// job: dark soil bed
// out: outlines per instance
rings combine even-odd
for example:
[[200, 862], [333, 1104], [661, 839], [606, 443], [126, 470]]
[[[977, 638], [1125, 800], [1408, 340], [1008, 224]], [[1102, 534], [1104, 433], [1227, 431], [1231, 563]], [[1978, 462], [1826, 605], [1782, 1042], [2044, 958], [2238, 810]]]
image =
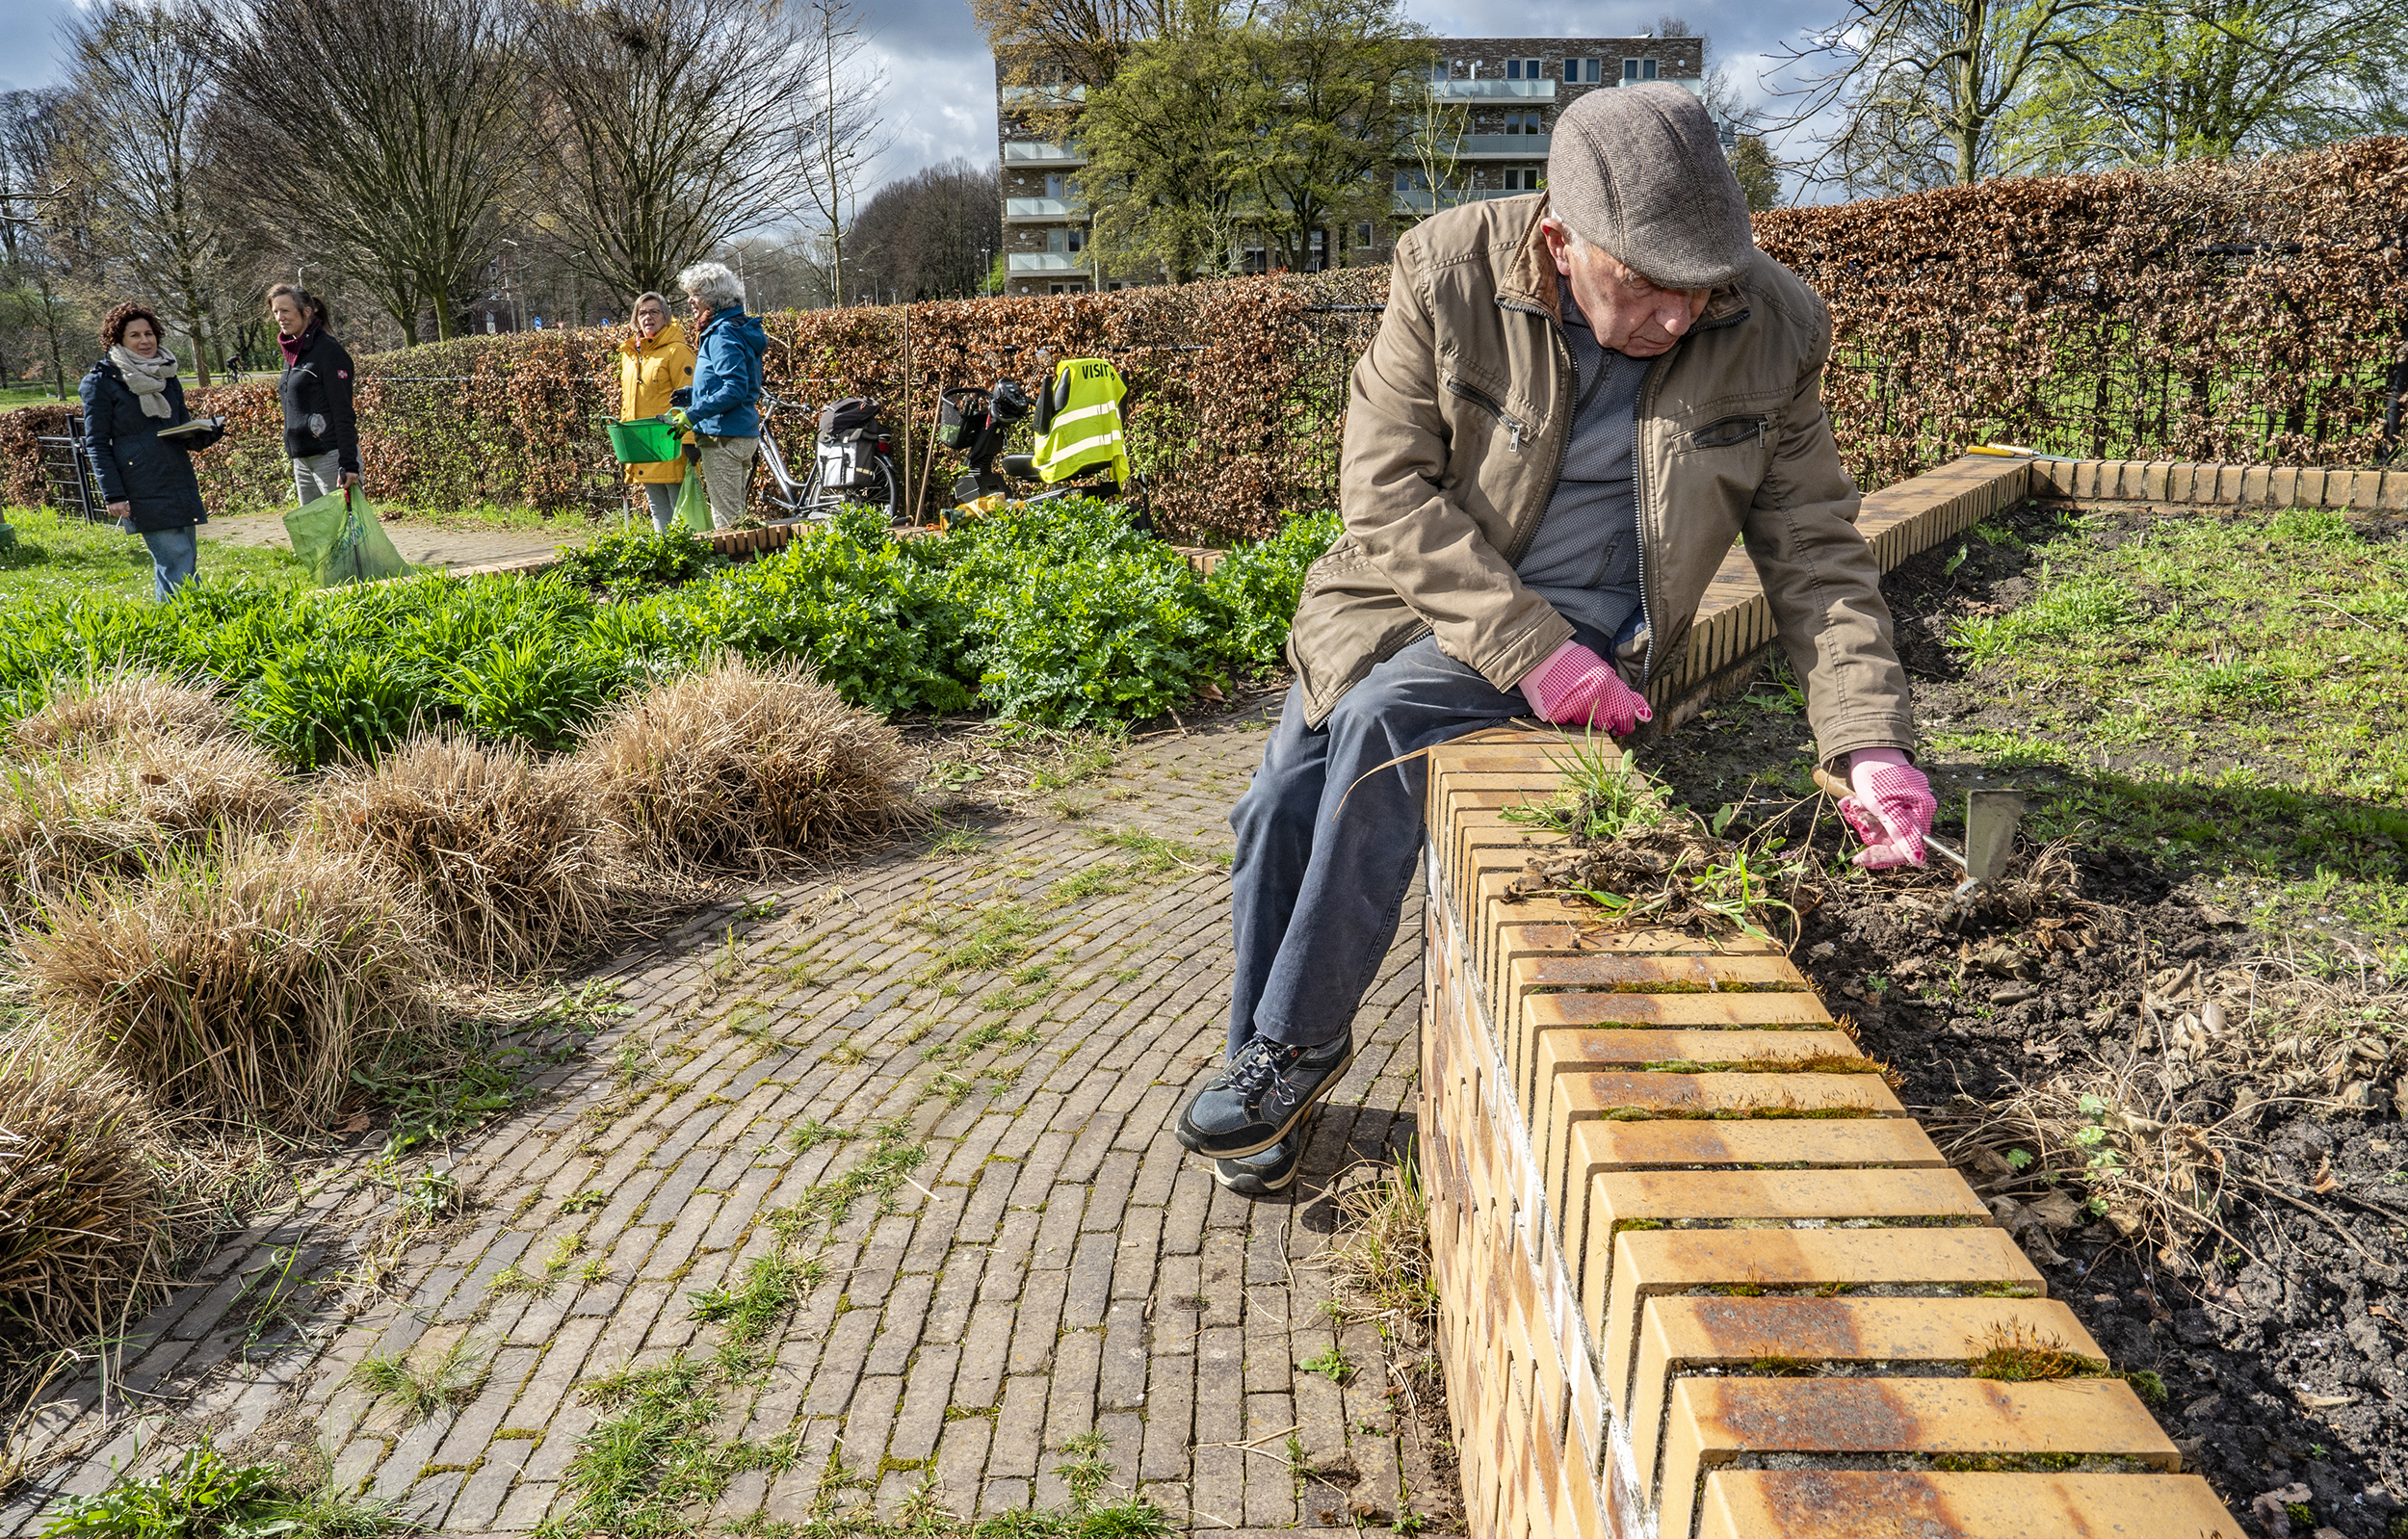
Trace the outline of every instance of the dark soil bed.
[[[2399, 997], [2377, 959], [2394, 937], [2245, 905], [2242, 872], [2120, 828], [2111, 817], [2048, 822], [2054, 845], [2024, 849], [2017, 900], [1963, 914], [1949, 905], [1954, 872], [1834, 875], [1802, 923], [1794, 955], [1835, 1011], [1852, 1016], [1864, 1052], [1893, 1068], [1900, 1094], [2043, 1267], [2051, 1294], [2068, 1305], [2121, 1371], [2153, 1370], [2166, 1393], [2156, 1412], [2193, 1467], [2260, 1532], [2408, 1537], [2408, 1049], [2398, 1032]], [[1770, 673], [1750, 695], [1647, 747], [1640, 761], [1699, 809], [1744, 800], [1734, 833], [1773, 832], [1835, 856], [1844, 832], [1827, 805], [1805, 796], [1812, 746], [1796, 706]], [[1947, 638], [1956, 617], [2010, 610], [2029, 596], [2032, 579], [2010, 554], [1960, 556], [1953, 544], [1905, 564], [1886, 584], [1922, 717], [2016, 731], [2016, 702], [1962, 670]], [[2057, 781], [1973, 756], [1927, 760], [1942, 799], [1941, 832], [1959, 831], [1967, 786]], [[2061, 516], [2035, 507], [2014, 515], [2038, 532]]]

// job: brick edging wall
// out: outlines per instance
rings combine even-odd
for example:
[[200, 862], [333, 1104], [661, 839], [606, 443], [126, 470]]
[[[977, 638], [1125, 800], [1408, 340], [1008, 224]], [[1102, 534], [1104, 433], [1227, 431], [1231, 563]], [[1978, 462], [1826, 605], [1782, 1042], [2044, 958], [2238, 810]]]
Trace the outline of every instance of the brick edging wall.
[[2021, 1384], [1964, 1375], [1993, 1340], [2047, 1340], [2103, 1364], [2106, 1356], [1903, 1109], [1785, 955], [1769, 943], [1597, 928], [1597, 911], [1505, 895], [1531, 847], [1554, 840], [1504, 820], [1503, 808], [1554, 794], [1563, 746], [1556, 736], [1504, 729], [1446, 744], [1430, 754], [1420, 1153], [1440, 1301], [1440, 1351], [1473, 1532], [1606, 1539], [1822, 1539], [1908, 1530], [1933, 1537], [2087, 1531], [2176, 1539], [2239, 1529], [2124, 1381], [2107, 1376]]

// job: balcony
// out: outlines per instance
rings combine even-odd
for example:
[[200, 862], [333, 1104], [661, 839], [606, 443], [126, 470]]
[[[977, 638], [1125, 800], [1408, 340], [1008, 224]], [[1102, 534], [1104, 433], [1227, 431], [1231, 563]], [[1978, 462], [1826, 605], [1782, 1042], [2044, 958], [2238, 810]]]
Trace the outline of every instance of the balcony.
[[1077, 144], [1021, 141], [1007, 141], [1003, 145], [1005, 164], [1009, 167], [1037, 168], [1085, 166], [1086, 162], [1083, 150]]
[[1496, 78], [1453, 80], [1431, 83], [1431, 93], [1437, 100], [1449, 102], [1501, 99], [1514, 99], [1551, 101], [1556, 98], [1557, 83], [1552, 79], [1521, 80]]
[[1086, 221], [1086, 207], [1082, 200], [1046, 197], [1012, 197], [1005, 200], [1005, 218], [1007, 222]]
[[1498, 160], [1502, 159], [1543, 160], [1549, 152], [1552, 135], [1538, 134], [1463, 135], [1457, 154], [1458, 160]]
[[1008, 255], [1007, 272], [1014, 275], [1039, 274], [1085, 275], [1090, 271], [1083, 255], [1052, 252], [1015, 252]]
[[1056, 107], [1085, 102], [1086, 88], [1082, 85], [1060, 86], [1004, 86], [999, 89], [999, 99], [1006, 106]]

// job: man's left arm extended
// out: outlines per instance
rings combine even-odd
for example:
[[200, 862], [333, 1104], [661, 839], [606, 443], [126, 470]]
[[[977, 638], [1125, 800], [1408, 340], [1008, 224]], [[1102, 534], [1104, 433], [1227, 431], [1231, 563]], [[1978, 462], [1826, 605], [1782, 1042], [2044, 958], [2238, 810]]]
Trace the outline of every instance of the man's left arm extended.
[[1853, 751], [1872, 748], [1912, 749], [1915, 735], [1906, 679], [1893, 645], [1891, 615], [1880, 594], [1878, 562], [1854, 522], [1861, 500], [1843, 464], [1821, 400], [1819, 359], [1783, 413], [1770, 471], [1761, 485], [1744, 526], [1745, 546], [1776, 620], [1781, 642], [1804, 689], [1820, 762], [1845, 772]]

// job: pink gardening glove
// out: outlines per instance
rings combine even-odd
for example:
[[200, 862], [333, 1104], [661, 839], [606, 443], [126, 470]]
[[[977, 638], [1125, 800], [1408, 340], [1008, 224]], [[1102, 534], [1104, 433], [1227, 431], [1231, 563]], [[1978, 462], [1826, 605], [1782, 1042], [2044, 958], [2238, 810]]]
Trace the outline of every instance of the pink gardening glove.
[[1578, 641], [1566, 641], [1518, 684], [1536, 716], [1553, 724], [1603, 727], [1617, 738], [1629, 734], [1639, 723], [1652, 719], [1652, 711], [1642, 696], [1628, 688], [1608, 662]]
[[1852, 858], [1858, 867], [1877, 870], [1903, 864], [1924, 865], [1925, 858], [1923, 837], [1930, 831], [1937, 808], [1936, 798], [1924, 774], [1898, 749], [1877, 748], [1853, 752], [1849, 779], [1855, 795], [1841, 798], [1838, 811], [1867, 846]]

